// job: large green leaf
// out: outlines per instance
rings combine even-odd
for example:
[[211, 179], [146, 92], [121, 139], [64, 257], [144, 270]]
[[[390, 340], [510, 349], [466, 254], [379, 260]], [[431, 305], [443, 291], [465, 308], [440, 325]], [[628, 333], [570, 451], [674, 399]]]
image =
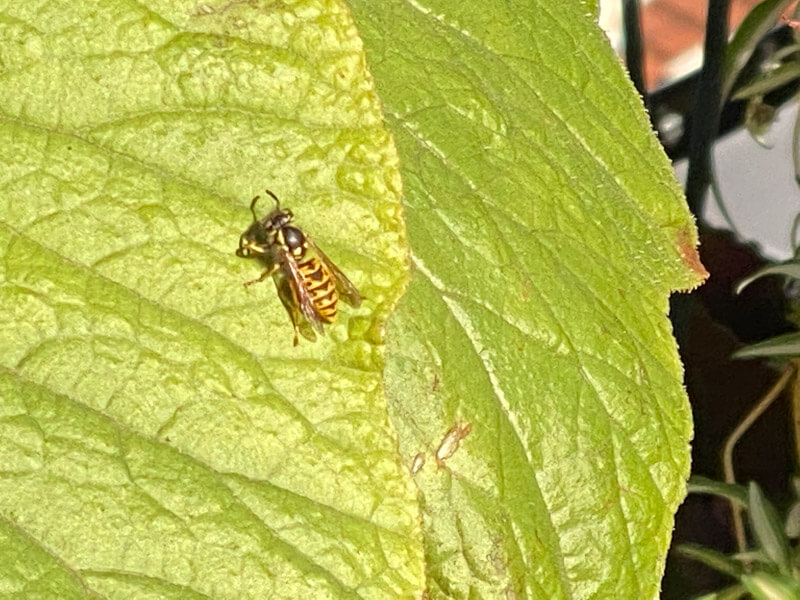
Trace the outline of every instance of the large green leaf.
[[[0, 519], [0, 596], [19, 598], [411, 598], [423, 588], [422, 541], [415, 491], [397, 456], [395, 435], [388, 422], [381, 382], [384, 359], [382, 324], [405, 284], [407, 258], [396, 153], [385, 128], [351, 16], [336, 2], [277, 3], [102, 0], [3, 3], [0, 9]], [[278, 193], [303, 225], [351, 277], [367, 298], [358, 312], [347, 308], [324, 340], [292, 348], [290, 324], [270, 282], [244, 290], [242, 282], [257, 276], [262, 266], [233, 256], [240, 232], [249, 224], [248, 200], [266, 186]]]
[[656, 597], [676, 508], [684, 495], [689, 468], [690, 410], [681, 383], [682, 373], [667, 316], [669, 293], [696, 285], [705, 274], [695, 255], [695, 228], [668, 164], [650, 129], [640, 101], [607, 43], [579, 1], [547, 0], [519, 3], [442, 0], [370, 2], [351, 1], [372, 72], [400, 152], [413, 268], [410, 289], [389, 321], [386, 381], [392, 419], [400, 435], [401, 451], [416, 477], [423, 511], [429, 598], [643, 599]]

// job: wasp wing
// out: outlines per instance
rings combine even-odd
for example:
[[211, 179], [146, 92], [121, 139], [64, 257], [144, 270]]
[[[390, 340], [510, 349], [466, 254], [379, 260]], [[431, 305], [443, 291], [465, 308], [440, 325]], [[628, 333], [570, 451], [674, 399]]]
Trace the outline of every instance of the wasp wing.
[[301, 316], [320, 334], [324, 334], [323, 321], [315, 306], [312, 298], [305, 284], [304, 279], [297, 263], [292, 253], [284, 252], [281, 257], [282, 272], [285, 277], [295, 301], [296, 307], [299, 311]]
[[356, 288], [352, 283], [344, 274], [312, 240], [306, 237], [306, 242], [334, 275], [336, 288], [339, 294], [347, 303], [356, 308], [359, 307], [362, 301], [362, 297]]

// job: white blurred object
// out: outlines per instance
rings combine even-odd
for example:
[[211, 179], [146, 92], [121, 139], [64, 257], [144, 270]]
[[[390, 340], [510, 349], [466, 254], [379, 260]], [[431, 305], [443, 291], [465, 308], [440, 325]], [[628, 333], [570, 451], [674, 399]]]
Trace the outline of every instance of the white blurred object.
[[[701, 215], [702, 220], [714, 228], [732, 230], [742, 241], [756, 244], [764, 257], [778, 261], [792, 258], [791, 231], [793, 222], [800, 210], [800, 187], [796, 181], [792, 161], [792, 132], [798, 109], [798, 102], [793, 102], [778, 110], [775, 121], [765, 137], [771, 148], [759, 146], [745, 129], [739, 129], [717, 141], [714, 151], [714, 165], [724, 207], [732, 223], [733, 229], [709, 191]], [[683, 160], [675, 163], [675, 172], [680, 182], [685, 182], [688, 164]]]
[[[603, 29], [609, 39], [614, 50], [620, 55], [624, 54], [624, 43], [622, 19], [622, 5], [624, 0], [599, 0], [600, 9], [598, 23], [602, 30]], [[650, 3], [653, 0], [640, 0], [640, 8]]]
[[702, 45], [698, 43], [688, 48], [675, 56], [664, 63], [664, 70], [662, 74], [663, 81], [668, 82], [674, 81], [689, 74], [701, 70], [703, 59], [703, 50]]
[[622, 0], [600, 0], [600, 10], [598, 24], [605, 32], [612, 46], [617, 54], [623, 54], [622, 15]]

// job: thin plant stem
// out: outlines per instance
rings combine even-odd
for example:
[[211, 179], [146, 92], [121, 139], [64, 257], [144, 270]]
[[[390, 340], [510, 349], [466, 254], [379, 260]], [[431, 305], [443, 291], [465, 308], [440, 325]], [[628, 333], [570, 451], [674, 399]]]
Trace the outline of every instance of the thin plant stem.
[[792, 161], [794, 169], [795, 182], [800, 184], [800, 148], [798, 147], [800, 144], [800, 112], [795, 117], [792, 135], [792, 150], [791, 148]]
[[[732, 433], [728, 437], [724, 446], [723, 455], [723, 466], [725, 481], [730, 484], [736, 484], [733, 463], [733, 452], [736, 445], [742, 437], [779, 396], [796, 372], [796, 367], [794, 363], [790, 363], [785, 369], [778, 381], [771, 388], [746, 415]], [[740, 507], [733, 503], [731, 505], [734, 529], [738, 548], [741, 553], [745, 550], [746, 544], [743, 521]]]
[[730, 0], [708, 0], [708, 9], [704, 45], [704, 61], [694, 99], [694, 107], [690, 135], [689, 162], [685, 190], [689, 206], [694, 214], [700, 214], [710, 181], [710, 152], [718, 132], [722, 98], [722, 75], [728, 36], [728, 20]]
[[794, 377], [791, 393], [792, 418], [795, 447], [795, 463], [800, 465], [800, 371], [797, 370], [800, 365], [800, 361], [793, 360], [795, 371], [799, 375]]
[[800, 213], [798, 213], [793, 220], [790, 236], [792, 247], [792, 253], [794, 258], [798, 258], [798, 249], [800, 245], [800, 241], [798, 238], [798, 231], [800, 231]]
[[643, 56], [643, 44], [642, 40], [639, 5], [640, 0], [622, 0], [623, 25], [625, 42], [625, 62], [632, 81], [637, 90], [646, 102], [647, 98], [647, 91], [645, 83]]

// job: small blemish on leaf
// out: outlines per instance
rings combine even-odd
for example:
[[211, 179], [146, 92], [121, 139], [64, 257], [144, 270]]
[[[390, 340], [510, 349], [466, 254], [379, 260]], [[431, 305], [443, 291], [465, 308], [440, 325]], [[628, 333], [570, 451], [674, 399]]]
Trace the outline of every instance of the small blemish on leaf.
[[439, 375], [437, 371], [433, 375], [433, 380], [431, 386], [431, 391], [435, 393], [438, 392], [441, 386], [441, 380]]
[[425, 463], [425, 452], [419, 452], [414, 458], [411, 465], [409, 469], [411, 475], [413, 476], [417, 474], [421, 470]]
[[251, 7], [255, 7], [253, 0], [232, 0], [227, 3], [219, 7], [215, 7], [209, 4], [205, 3], [198, 4], [193, 16], [199, 17], [217, 14], [221, 14], [238, 5], [247, 5]]
[[436, 457], [437, 465], [441, 468], [445, 466], [445, 461], [452, 457], [458, 448], [461, 441], [468, 436], [472, 429], [472, 423], [461, 424], [457, 422], [450, 428], [443, 438], [436, 452]]

